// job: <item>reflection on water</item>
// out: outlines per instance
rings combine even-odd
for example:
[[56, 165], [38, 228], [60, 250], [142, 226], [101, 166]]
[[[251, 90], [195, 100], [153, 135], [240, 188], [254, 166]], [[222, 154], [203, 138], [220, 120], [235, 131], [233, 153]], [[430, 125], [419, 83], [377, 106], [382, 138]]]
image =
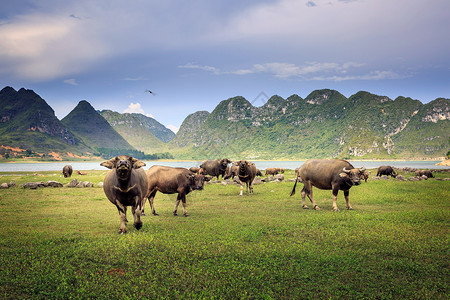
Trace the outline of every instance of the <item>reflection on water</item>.
[[[100, 162], [51, 162], [46, 163], [0, 163], [0, 172], [36, 171], [62, 171], [62, 168], [67, 164], [71, 164], [74, 170], [107, 170], [107, 168], [100, 166]], [[449, 167], [435, 165], [441, 161], [363, 161], [351, 160], [350, 162], [353, 166], [358, 168], [363, 166], [369, 169], [377, 168], [382, 165], [388, 165], [399, 168], [407, 167], [425, 169], [448, 169]], [[288, 169], [295, 169], [302, 165], [304, 161], [255, 161], [257, 168], [263, 170], [270, 167], [276, 167]], [[203, 161], [145, 161], [146, 165], [145, 170], [154, 165], [161, 165], [173, 167], [182, 167], [187, 168], [200, 165]]]

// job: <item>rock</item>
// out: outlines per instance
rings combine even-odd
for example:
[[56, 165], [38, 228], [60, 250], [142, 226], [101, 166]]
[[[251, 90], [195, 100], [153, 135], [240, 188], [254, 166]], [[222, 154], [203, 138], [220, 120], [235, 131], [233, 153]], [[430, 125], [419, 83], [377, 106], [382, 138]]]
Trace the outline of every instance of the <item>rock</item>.
[[406, 181], [405, 177], [402, 175], [398, 175], [396, 178], [397, 181]]
[[450, 166], [450, 159], [447, 159], [441, 162], [436, 164], [436, 165], [443, 166]]
[[78, 183], [76, 187], [81, 188], [89, 187], [93, 187], [93, 183], [91, 182], [86, 181], [82, 181]]
[[103, 187], [103, 182], [99, 182], [98, 185], [99, 187]]
[[3, 183], [0, 185], [0, 189], [5, 189], [9, 188], [9, 187], [7, 183]]
[[46, 183], [42, 182], [28, 182], [24, 184], [23, 183], [23, 188], [36, 189], [39, 187], [46, 187]]
[[429, 178], [425, 175], [423, 175], [422, 174], [421, 179], [426, 180]]
[[274, 176], [274, 180], [283, 181], [284, 179], [284, 175], [282, 174], [278, 174]]
[[252, 183], [254, 185], [262, 184], [263, 182], [261, 178], [259, 177], [255, 177]]
[[59, 182], [55, 181], [47, 181], [46, 186], [53, 187], [63, 187], [63, 184]]
[[14, 181], [10, 181], [10, 184], [9, 182], [8, 187], [14, 187], [16, 185]]
[[76, 178], [74, 179], [69, 183], [66, 185], [69, 187], [76, 187], [78, 184], [79, 183], [77, 179]]

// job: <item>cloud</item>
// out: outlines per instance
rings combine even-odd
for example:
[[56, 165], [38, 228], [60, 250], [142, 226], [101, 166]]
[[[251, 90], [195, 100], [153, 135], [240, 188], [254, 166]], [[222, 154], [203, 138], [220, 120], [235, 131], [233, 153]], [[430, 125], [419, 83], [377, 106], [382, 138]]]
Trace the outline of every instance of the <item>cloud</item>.
[[179, 127], [177, 127], [174, 125], [169, 124], [169, 125], [166, 126], [166, 127], [175, 133], [177, 133], [179, 131]]
[[70, 85], [76, 86], [80, 85], [76, 82], [76, 79], [72, 78], [70, 79], [68, 79], [64, 80], [64, 83], [66, 83]]
[[141, 104], [137, 102], [138, 103], [130, 103], [128, 107], [122, 112], [125, 113], [137, 113], [142, 114], [148, 117], [153, 118], [155, 117], [149, 113], [145, 113], [145, 112], [141, 106]]
[[306, 1], [306, 6], [309, 7], [314, 7], [318, 5], [312, 1], [308, 1], [307, 3]]
[[186, 68], [202, 70], [217, 75], [227, 74], [242, 75], [242, 76], [252, 74], [265, 73], [281, 79], [294, 78], [305, 80], [321, 80], [336, 81], [359, 80], [371, 80], [394, 79], [399, 79], [407, 77], [392, 71], [385, 71], [381, 70], [369, 71], [360, 70], [364, 67], [367, 67], [367, 64], [354, 62], [337, 63], [329, 62], [311, 62], [301, 65], [297, 65], [292, 63], [276, 62], [270, 62], [272, 63], [254, 64], [251, 68], [225, 71], [213, 66], [204, 66], [192, 64], [183, 65], [178, 67], [182, 68]]

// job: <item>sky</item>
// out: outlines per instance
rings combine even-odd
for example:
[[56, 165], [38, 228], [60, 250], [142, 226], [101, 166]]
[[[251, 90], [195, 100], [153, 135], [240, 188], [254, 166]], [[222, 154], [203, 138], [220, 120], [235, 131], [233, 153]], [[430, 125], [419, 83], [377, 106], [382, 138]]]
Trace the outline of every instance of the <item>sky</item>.
[[401, 95], [427, 103], [439, 97], [450, 98], [450, 0], [246, 0], [192, 0], [188, 1], [174, 0], [95, 0], [0, 0], [0, 89], [6, 86], [35, 90], [54, 110], [57, 117], [62, 120], [81, 100], [86, 100], [97, 110], [108, 109], [119, 112], [136, 112], [150, 116], [175, 132], [189, 114], [202, 110], [211, 112], [222, 100], [241, 95], [256, 106], [262, 106], [273, 94], [286, 98], [294, 94], [304, 98], [317, 89], [335, 89], [348, 98], [360, 90], [394, 99]]

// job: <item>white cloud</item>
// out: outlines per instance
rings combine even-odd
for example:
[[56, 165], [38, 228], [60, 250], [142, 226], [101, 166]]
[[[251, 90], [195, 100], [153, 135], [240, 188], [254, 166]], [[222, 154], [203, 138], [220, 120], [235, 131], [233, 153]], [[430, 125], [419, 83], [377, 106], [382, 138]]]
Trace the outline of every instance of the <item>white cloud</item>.
[[179, 129], [179, 127], [177, 127], [174, 125], [169, 124], [169, 125], [166, 126], [166, 127], [175, 133], [177, 133]]
[[70, 85], [76, 86], [79, 85], [76, 81], [76, 79], [72, 78], [70, 79], [68, 79], [64, 80], [64, 83], [66, 83]]
[[154, 119], [154, 117], [153, 115], [149, 113], [145, 113], [145, 112], [141, 106], [141, 104], [137, 102], [138, 103], [130, 103], [128, 107], [122, 112], [125, 113], [137, 113], [142, 114], [146, 116]]

